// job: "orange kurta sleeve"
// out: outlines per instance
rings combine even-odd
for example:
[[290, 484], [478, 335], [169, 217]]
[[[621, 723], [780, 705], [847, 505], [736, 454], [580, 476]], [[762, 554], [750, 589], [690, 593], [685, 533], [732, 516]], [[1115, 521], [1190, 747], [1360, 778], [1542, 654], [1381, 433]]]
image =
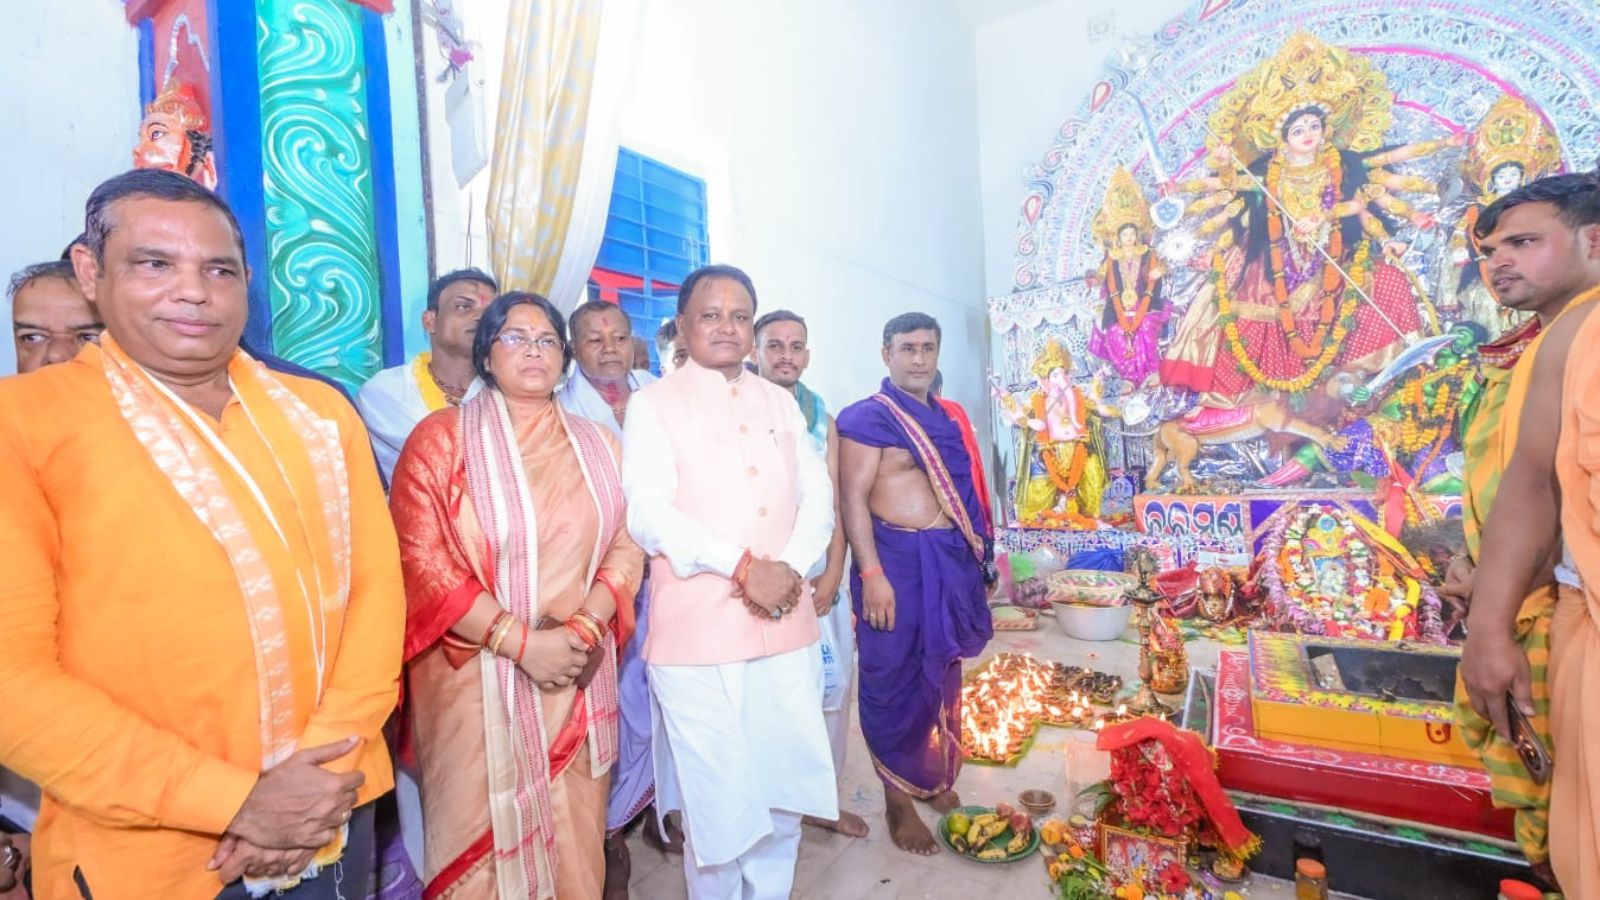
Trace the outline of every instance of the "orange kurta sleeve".
[[393, 784], [391, 762], [381, 729], [397, 706], [405, 609], [397, 540], [364, 426], [348, 403], [341, 400], [321, 412], [338, 423], [350, 484], [351, 548], [351, 586], [336, 655], [332, 656], [321, 703], [308, 719], [299, 744], [303, 749], [358, 736], [364, 740], [361, 749], [327, 767], [338, 771], [358, 768], [368, 777], [357, 797], [362, 804], [389, 790]]
[[[0, 485], [4, 485], [0, 513], [0, 684], [4, 696], [0, 720], [0, 762], [41, 786], [46, 793], [82, 816], [112, 827], [160, 827], [216, 835], [223, 832], [256, 782], [257, 771], [209, 754], [127, 708], [93, 684], [65, 671], [59, 660], [57, 624], [61, 614], [55, 574], [62, 561], [61, 534], [38, 471], [29, 462], [21, 444], [23, 429], [33, 415], [11, 408], [0, 412]], [[159, 531], [171, 526], [152, 511], [144, 526]], [[134, 472], [148, 461], [131, 458], [119, 464]], [[162, 691], [161, 683], [150, 683], [147, 690]], [[105, 483], [105, 491], [117, 491], [117, 484]]]

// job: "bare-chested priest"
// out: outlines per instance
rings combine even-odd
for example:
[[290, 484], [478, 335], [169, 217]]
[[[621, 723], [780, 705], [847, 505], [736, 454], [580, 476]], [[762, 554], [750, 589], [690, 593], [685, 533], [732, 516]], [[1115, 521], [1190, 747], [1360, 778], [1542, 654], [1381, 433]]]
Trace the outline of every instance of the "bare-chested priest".
[[902, 849], [928, 856], [938, 847], [912, 801], [923, 800], [942, 813], [960, 804], [954, 789], [961, 759], [959, 727], [960, 658], [978, 655], [993, 634], [984, 588], [992, 570], [992, 532], [975, 487], [974, 461], [964, 445], [959, 426], [929, 392], [938, 367], [941, 332], [937, 321], [923, 313], [908, 313], [891, 319], [884, 328], [882, 356], [890, 372], [879, 392], [844, 409], [838, 417], [842, 517], [853, 558], [851, 588], [857, 619], [860, 725], [885, 793], [890, 838]]

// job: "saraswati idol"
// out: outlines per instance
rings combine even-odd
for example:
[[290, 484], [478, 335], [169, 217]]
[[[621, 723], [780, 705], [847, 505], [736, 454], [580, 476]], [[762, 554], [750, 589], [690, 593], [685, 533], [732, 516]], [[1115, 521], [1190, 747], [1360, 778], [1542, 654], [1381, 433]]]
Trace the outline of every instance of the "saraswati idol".
[[1465, 211], [1449, 242], [1450, 263], [1441, 292], [1440, 309], [1458, 314], [1461, 320], [1478, 323], [1494, 336], [1517, 323], [1512, 312], [1500, 306], [1487, 276], [1487, 262], [1479, 251], [1474, 229], [1484, 209], [1495, 200], [1528, 182], [1557, 171], [1561, 162], [1559, 142], [1540, 114], [1516, 97], [1505, 95], [1496, 102], [1475, 129], [1462, 170], [1465, 180], [1477, 190], [1477, 195]]

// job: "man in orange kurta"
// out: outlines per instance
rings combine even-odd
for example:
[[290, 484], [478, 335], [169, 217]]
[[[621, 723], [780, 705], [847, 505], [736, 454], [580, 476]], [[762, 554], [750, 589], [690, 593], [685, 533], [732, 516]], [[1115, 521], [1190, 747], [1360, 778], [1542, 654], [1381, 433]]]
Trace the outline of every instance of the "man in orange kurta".
[[1592, 711], [1594, 690], [1600, 689], [1600, 513], [1600, 345], [1599, 288], [1588, 287], [1600, 283], [1600, 177], [1584, 174], [1543, 178], [1496, 201], [1483, 212], [1476, 230], [1496, 293], [1534, 292], [1574, 297], [1544, 330], [1535, 355], [1512, 458], [1505, 471], [1485, 527], [1474, 583], [1460, 677], [1476, 713], [1492, 722], [1497, 734], [1512, 735], [1512, 705], [1526, 717], [1534, 716], [1529, 658], [1515, 641], [1512, 625], [1522, 600], [1543, 573], [1553, 570], [1559, 593], [1550, 628], [1549, 695], [1554, 758], [1549, 821], [1550, 864], [1563, 892], [1572, 897], [1600, 897], [1600, 840], [1595, 821], [1600, 811], [1600, 773], [1594, 748], [1600, 740], [1600, 717]]
[[223, 202], [182, 176], [147, 169], [116, 177], [97, 188], [87, 206], [87, 243], [73, 250], [77, 278], [107, 322], [102, 347], [86, 347], [75, 360], [0, 383], [0, 680], [6, 699], [0, 722], [0, 763], [41, 785], [44, 797], [35, 840], [34, 888], [38, 897], [201, 898], [242, 895], [241, 875], [253, 886], [290, 888], [286, 897], [320, 897], [370, 866], [370, 802], [391, 787], [390, 761], [380, 730], [396, 701], [404, 613], [396, 541], [364, 430], [350, 405], [321, 383], [268, 372], [236, 349], [246, 314], [246, 268], [238, 227]]

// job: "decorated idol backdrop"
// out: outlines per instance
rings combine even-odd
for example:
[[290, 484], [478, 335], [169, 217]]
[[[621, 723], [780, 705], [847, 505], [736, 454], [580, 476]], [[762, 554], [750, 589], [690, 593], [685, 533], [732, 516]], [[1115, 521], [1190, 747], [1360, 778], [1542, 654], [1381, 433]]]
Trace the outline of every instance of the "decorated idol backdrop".
[[1493, 199], [1541, 175], [1594, 168], [1600, 143], [1600, 8], [1584, 0], [1518, 0], [1492, 4], [1443, 0], [1312, 0], [1291, 4], [1252, 0], [1209, 0], [1146, 39], [1127, 42], [1107, 62], [1103, 78], [1058, 133], [1029, 177], [1018, 220], [1013, 293], [991, 299], [996, 420], [1015, 547], [1031, 549], [1044, 529], [1077, 536], [1064, 547], [1130, 540], [1109, 535], [1105, 526], [1135, 526], [1176, 541], [1179, 554], [1208, 546], [1258, 552], [1269, 520], [1287, 505], [1326, 501], [1399, 532], [1450, 517], [1461, 482], [1457, 413], [1472, 397], [1477, 346], [1521, 324], [1498, 306], [1476, 248], [1472, 225]]

